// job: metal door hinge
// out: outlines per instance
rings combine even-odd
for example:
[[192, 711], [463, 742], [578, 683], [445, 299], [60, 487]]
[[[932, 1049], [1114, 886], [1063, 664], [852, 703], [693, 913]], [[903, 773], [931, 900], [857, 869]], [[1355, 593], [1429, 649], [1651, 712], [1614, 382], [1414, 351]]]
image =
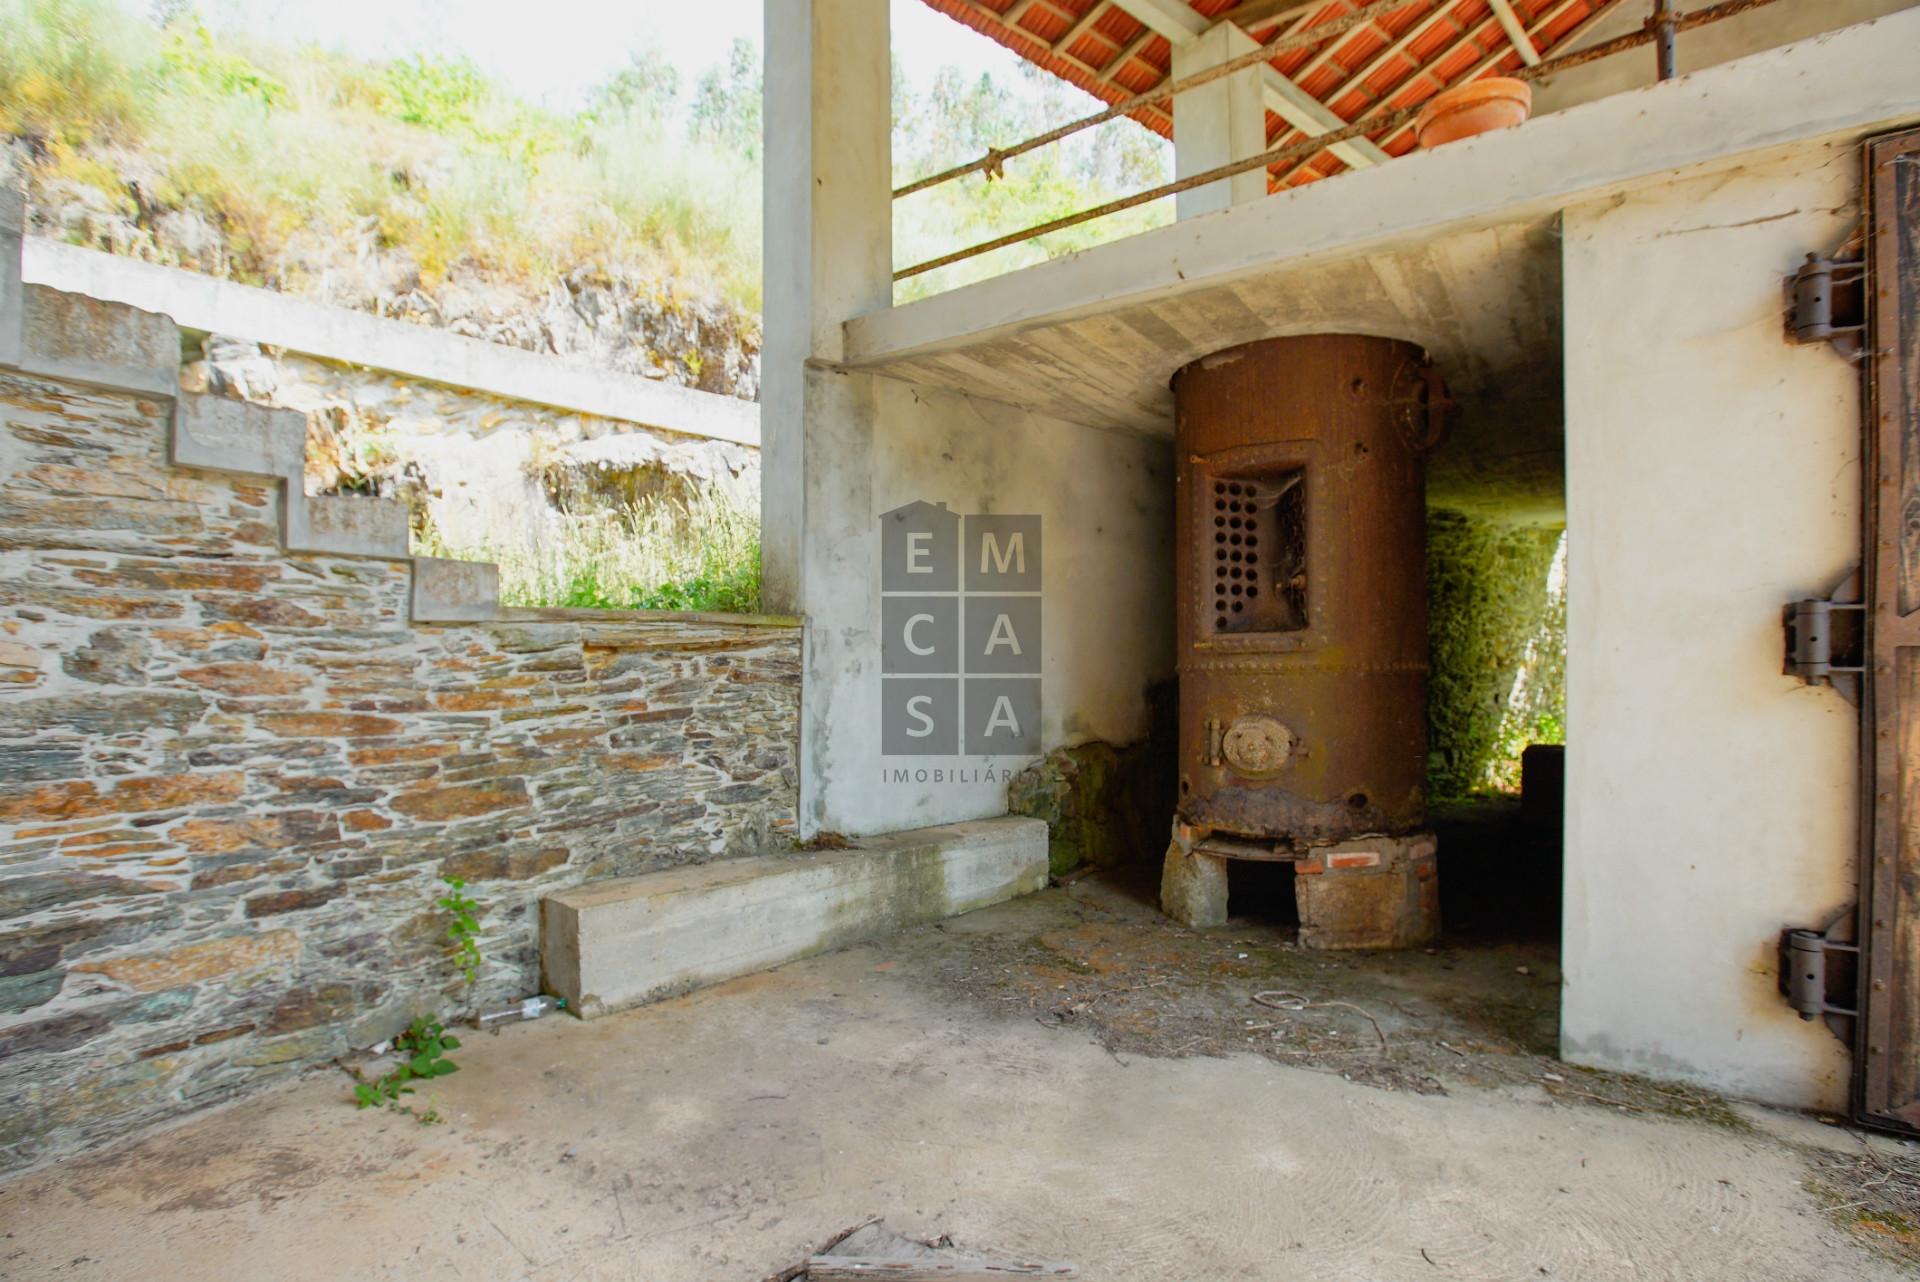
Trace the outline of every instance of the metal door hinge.
[[1860, 578], [1857, 570], [1852, 572], [1825, 599], [1806, 599], [1786, 605], [1782, 614], [1786, 640], [1785, 672], [1810, 684], [1828, 684], [1858, 708], [1864, 665], [1864, 631], [1865, 605], [1860, 599]]
[[1779, 984], [1781, 993], [1804, 1021], [1824, 1018], [1832, 1032], [1851, 1047], [1858, 1013], [1856, 1002], [1860, 948], [1854, 930], [1855, 909], [1849, 907], [1823, 929], [1793, 928], [1782, 931], [1778, 947], [1780, 967]]
[[1830, 343], [1848, 360], [1860, 360], [1866, 329], [1864, 287], [1865, 263], [1857, 258], [1823, 258], [1809, 252], [1806, 262], [1787, 280], [1788, 309], [1787, 332], [1789, 341], [1797, 344]]

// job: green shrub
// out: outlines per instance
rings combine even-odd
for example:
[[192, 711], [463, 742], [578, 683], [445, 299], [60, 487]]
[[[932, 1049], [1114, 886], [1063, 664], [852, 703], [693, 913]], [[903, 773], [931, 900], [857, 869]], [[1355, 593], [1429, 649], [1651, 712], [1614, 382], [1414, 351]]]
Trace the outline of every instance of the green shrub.
[[158, 35], [149, 25], [131, 20], [113, 0], [0, 0], [0, 128], [10, 135], [77, 147], [96, 141], [115, 142], [137, 140], [148, 121], [155, 78], [159, 68]]
[[[642, 58], [613, 77], [587, 110], [568, 118], [522, 102], [490, 80], [469, 59], [417, 54], [381, 65], [310, 47], [288, 48], [209, 30], [188, 11], [162, 30], [114, 0], [0, 0], [0, 129], [32, 141], [45, 173], [94, 186], [131, 214], [137, 211], [109, 147], [137, 148], [156, 175], [143, 181], [142, 209], [187, 207], [208, 216], [227, 233], [237, 278], [298, 290], [297, 238], [343, 236], [371, 217], [385, 244], [412, 254], [429, 286], [462, 266], [540, 285], [586, 262], [672, 278], [683, 292], [718, 292], [746, 311], [759, 309], [759, 170], [742, 155], [672, 128], [678, 81], [657, 58]], [[704, 85], [702, 129], [738, 142], [750, 99], [757, 104], [757, 64], [737, 61], [730, 72]]]
[[289, 94], [285, 86], [244, 57], [229, 50], [216, 47], [209, 30], [196, 20], [191, 27], [178, 26], [170, 31], [160, 60], [164, 88], [250, 99], [267, 108], [283, 103]]
[[480, 109], [493, 92], [485, 76], [470, 59], [441, 57], [418, 53], [390, 64], [384, 81], [391, 97], [388, 109], [396, 119], [443, 134], [474, 125]]

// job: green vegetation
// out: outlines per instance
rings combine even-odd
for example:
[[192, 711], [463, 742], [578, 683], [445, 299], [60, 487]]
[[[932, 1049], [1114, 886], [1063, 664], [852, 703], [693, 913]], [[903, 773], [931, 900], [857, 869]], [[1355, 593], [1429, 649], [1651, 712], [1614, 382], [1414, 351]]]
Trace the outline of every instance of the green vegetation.
[[[416, 1016], [407, 1028], [394, 1037], [390, 1046], [398, 1060], [391, 1069], [377, 1078], [367, 1078], [356, 1068], [346, 1068], [355, 1079], [354, 1096], [357, 1109], [384, 1108], [413, 1117], [422, 1125], [437, 1124], [445, 1119], [431, 1105], [422, 1112], [403, 1102], [403, 1097], [415, 1094], [415, 1082], [429, 1081], [458, 1072], [458, 1066], [447, 1053], [462, 1046], [458, 1038], [448, 1033], [443, 1022], [436, 1017]], [[451, 918], [447, 931], [453, 964], [464, 974], [470, 994], [482, 959], [477, 942], [480, 932], [477, 902], [464, 894], [465, 882], [458, 877], [444, 876], [440, 879], [450, 890], [435, 901]]]
[[392, 1043], [400, 1061], [389, 1072], [376, 1079], [358, 1081], [355, 1085], [355, 1100], [357, 1108], [383, 1107], [413, 1116], [424, 1126], [443, 1120], [435, 1109], [417, 1112], [401, 1102], [401, 1097], [416, 1093], [413, 1083], [453, 1074], [459, 1068], [445, 1053], [461, 1046], [458, 1038], [447, 1034], [441, 1022], [418, 1016]]
[[[1002, 178], [972, 175], [896, 201], [894, 208], [895, 262], [901, 267], [1047, 221], [1168, 180], [1171, 147], [1134, 121], [1117, 120], [1006, 162]], [[896, 67], [894, 101], [895, 185], [977, 159], [994, 146], [1007, 146], [1098, 109], [1098, 103], [1023, 62], [1029, 93], [1020, 95], [983, 77], [969, 83], [950, 67], [939, 74], [923, 96], [903, 83]], [[1162, 200], [899, 282], [895, 297], [903, 302], [1171, 222], [1172, 200]]]
[[612, 511], [564, 514], [564, 527], [535, 550], [516, 546], [451, 548], [432, 528], [415, 535], [416, 551], [422, 554], [499, 562], [503, 603], [511, 605], [749, 613], [759, 611], [760, 543], [758, 509], [718, 488], [698, 491], [684, 497], [652, 496]]
[[1429, 800], [1447, 803], [1487, 792], [1518, 792], [1521, 753], [1529, 743], [1564, 743], [1565, 600], [1563, 535], [1557, 530], [1509, 526], [1439, 510], [1429, 514], [1427, 570], [1429, 646]]
[[[207, 28], [190, 5], [164, 4], [156, 21], [132, 11], [131, 0], [0, 0], [0, 130], [24, 141], [40, 175], [94, 188], [123, 213], [146, 222], [173, 208], [195, 211], [225, 234], [236, 278], [299, 292], [310, 269], [298, 247], [372, 225], [381, 247], [409, 252], [427, 289], [462, 268], [507, 280], [541, 281], [585, 263], [621, 264], [672, 279], [682, 291], [717, 291], [748, 312], [759, 308], [761, 54], [746, 40], [683, 94], [678, 71], [648, 50], [589, 92], [584, 108], [568, 115], [524, 103], [466, 59], [419, 52], [381, 65], [308, 46], [287, 47]], [[1137, 123], [1118, 121], [1010, 162], [999, 180], [976, 175], [903, 200], [896, 208], [896, 259], [903, 264], [1036, 223], [1165, 179], [1168, 148]], [[1031, 68], [1026, 93], [945, 70], [922, 93], [895, 73], [895, 177], [905, 180], [979, 155], [1091, 110], [1092, 101]], [[921, 295], [1166, 222], [1172, 211], [1163, 201], [903, 283], [902, 297]]]
[[[156, 0], [149, 15], [132, 0], [0, 0], [0, 129], [27, 159], [37, 197], [86, 215], [54, 224], [78, 242], [175, 261], [161, 234], [171, 216], [206, 224], [219, 250], [198, 267], [289, 292], [320, 291], [345, 273], [367, 274], [372, 283], [356, 305], [383, 308], [393, 295], [434, 291], [454, 278], [511, 287], [512, 297], [542, 298], [555, 279], [587, 266], [657, 284], [655, 303], [716, 296], [750, 317], [760, 309], [761, 54], [748, 40], [689, 84], [655, 51], [643, 51], [586, 93], [578, 111], [558, 112], [522, 101], [468, 60], [424, 51], [381, 63], [209, 27], [189, 0]], [[566, 529], [532, 549], [446, 547], [429, 528], [416, 540], [423, 550], [500, 561], [505, 598], [513, 604], [754, 612], [758, 607], [758, 514], [711, 494], [564, 517]], [[1169, 148], [1137, 123], [1121, 120], [1011, 162], [995, 180], [975, 174], [895, 205], [895, 258], [903, 265], [1046, 220], [1165, 179]], [[896, 178], [906, 180], [970, 159], [1092, 110], [1092, 100], [1029, 68], [1024, 86], [965, 79], [950, 69], [919, 90], [896, 71], [893, 104]], [[916, 297], [1166, 222], [1172, 210], [1164, 201], [904, 282], [899, 297]], [[694, 349], [675, 358], [697, 382], [708, 356]], [[347, 440], [347, 452], [391, 453], [391, 442]], [[114, 230], [102, 233], [90, 213], [102, 208]]]
[[[465, 59], [418, 54], [380, 66], [311, 47], [288, 48], [209, 31], [189, 9], [158, 26], [112, 0], [0, 0], [0, 130], [25, 142], [39, 177], [94, 187], [121, 211], [145, 222], [171, 209], [192, 210], [223, 232], [239, 279], [299, 292], [306, 282], [299, 247], [373, 226], [381, 248], [407, 250], [429, 289], [458, 267], [507, 281], [543, 281], [583, 263], [618, 264], [673, 280], [680, 291], [717, 291], [748, 312], [759, 308], [758, 175], [754, 156], [674, 133], [663, 113], [672, 79], [645, 61], [614, 79], [571, 116], [521, 102]], [[720, 77], [696, 126], [719, 136], [746, 107], [733, 86]]]
[[477, 917], [478, 902], [464, 894], [466, 882], [459, 877], [443, 876], [441, 880], [450, 890], [435, 902], [453, 918], [446, 931], [455, 963], [463, 973], [470, 990], [475, 983], [482, 958], [477, 944], [480, 928]]

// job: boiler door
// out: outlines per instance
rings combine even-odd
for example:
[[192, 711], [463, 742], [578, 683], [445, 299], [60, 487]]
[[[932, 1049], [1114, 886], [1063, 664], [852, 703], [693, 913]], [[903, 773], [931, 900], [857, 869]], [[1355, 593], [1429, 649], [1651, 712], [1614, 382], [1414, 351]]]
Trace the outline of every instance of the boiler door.
[[1239, 717], [1230, 725], [1223, 736], [1222, 753], [1229, 765], [1239, 774], [1256, 776], [1274, 773], [1284, 766], [1294, 749], [1296, 741], [1293, 732], [1275, 718], [1259, 715]]

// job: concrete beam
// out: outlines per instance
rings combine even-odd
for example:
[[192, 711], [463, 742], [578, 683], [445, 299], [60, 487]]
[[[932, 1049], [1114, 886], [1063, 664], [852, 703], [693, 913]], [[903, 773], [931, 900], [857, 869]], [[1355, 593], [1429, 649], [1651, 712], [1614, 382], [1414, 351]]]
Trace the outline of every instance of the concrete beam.
[[24, 196], [11, 180], [9, 170], [0, 169], [0, 365], [18, 365], [24, 324], [21, 263], [24, 235]]
[[541, 958], [544, 986], [583, 1018], [592, 1018], [1039, 891], [1048, 879], [1047, 828], [1040, 820], [1009, 817], [932, 827], [868, 839], [849, 850], [725, 860], [625, 879], [591, 882], [541, 900]]
[[496, 619], [499, 615], [499, 569], [497, 563], [464, 561], [440, 558], [414, 557], [410, 617], [416, 623], [443, 622], [467, 622]]
[[381, 318], [179, 269], [168, 268], [36, 237], [27, 237], [21, 271], [26, 282], [168, 316], [182, 328], [245, 338], [320, 358], [377, 369], [523, 401], [751, 446], [759, 445], [759, 410], [753, 403], [654, 380], [567, 364], [559, 359], [401, 321]]
[[1909, 10], [1535, 119], [1521, 128], [1504, 130], [1195, 219], [1140, 234], [908, 304], [858, 317], [847, 324], [846, 355], [850, 367], [883, 369], [890, 361], [962, 349], [1129, 306], [1233, 288], [1236, 281], [1472, 229], [1533, 222], [1567, 206], [1690, 171], [1726, 165], [1765, 149], [1898, 125], [1920, 117], [1920, 89], [1904, 52], [1920, 45], [1920, 9]]

